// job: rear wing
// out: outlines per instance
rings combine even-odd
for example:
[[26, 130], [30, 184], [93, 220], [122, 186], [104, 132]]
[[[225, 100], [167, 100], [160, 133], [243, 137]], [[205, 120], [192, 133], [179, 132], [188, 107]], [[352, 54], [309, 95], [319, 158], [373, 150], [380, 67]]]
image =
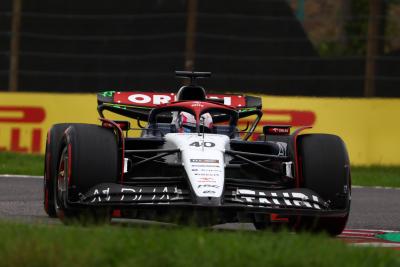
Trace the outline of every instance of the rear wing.
[[[106, 110], [125, 116], [141, 120], [146, 122], [151, 109], [152, 109], [160, 105], [167, 104], [175, 101], [175, 93], [138, 92], [127, 92], [105, 91], [97, 94], [98, 110], [101, 117], [103, 117], [103, 111]], [[261, 110], [262, 106], [262, 102], [260, 97], [248, 96], [237, 94], [207, 94], [207, 98], [206, 101], [217, 102], [234, 108], [244, 115], [247, 111], [254, 110]]]

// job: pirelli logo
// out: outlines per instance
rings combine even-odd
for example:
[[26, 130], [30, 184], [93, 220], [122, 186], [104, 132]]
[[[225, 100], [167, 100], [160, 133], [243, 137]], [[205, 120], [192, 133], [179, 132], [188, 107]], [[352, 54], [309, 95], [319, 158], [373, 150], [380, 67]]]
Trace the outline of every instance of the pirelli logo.
[[[42, 139], [43, 133], [42, 124], [46, 117], [46, 113], [43, 107], [23, 106], [0, 106], [0, 124], [2, 124], [0, 128], [0, 151], [9, 151], [27, 153], [40, 153], [42, 150]], [[11, 125], [5, 128], [4, 124]]]

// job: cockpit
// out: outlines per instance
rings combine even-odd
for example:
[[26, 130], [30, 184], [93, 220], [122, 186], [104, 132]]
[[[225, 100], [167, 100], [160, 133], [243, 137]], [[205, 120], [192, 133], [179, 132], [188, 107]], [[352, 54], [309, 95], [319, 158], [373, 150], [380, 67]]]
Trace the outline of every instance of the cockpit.
[[233, 138], [237, 133], [237, 128], [238, 115], [237, 111], [213, 103], [198, 101], [187, 101], [183, 102], [180, 102], [179, 105], [170, 105], [152, 110], [149, 116], [149, 121], [148, 128], [144, 130], [144, 134], [149, 135], [162, 136], [168, 133], [201, 133], [223, 134]]

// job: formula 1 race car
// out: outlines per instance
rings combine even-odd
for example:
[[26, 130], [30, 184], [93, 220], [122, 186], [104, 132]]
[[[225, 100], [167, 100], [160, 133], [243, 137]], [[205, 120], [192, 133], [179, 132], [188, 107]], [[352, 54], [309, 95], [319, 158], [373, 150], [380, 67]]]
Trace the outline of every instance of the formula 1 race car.
[[[101, 125], [66, 123], [55, 125], [48, 131], [45, 161], [44, 190], [44, 207], [49, 217], [58, 217], [64, 222], [76, 221], [83, 223], [88, 220], [96, 222], [108, 222], [112, 216], [131, 218], [208, 225], [232, 222], [252, 222], [257, 229], [276, 228], [283, 226], [296, 230], [326, 231], [332, 235], [340, 235], [346, 224], [350, 207], [350, 165], [345, 145], [339, 136], [324, 134], [299, 134], [306, 126], [290, 133], [291, 127], [284, 125], [267, 125], [255, 141], [250, 141], [262, 116], [261, 97], [227, 94], [222, 95], [208, 94], [196, 82], [198, 78], [208, 77], [211, 73], [176, 71], [177, 76], [190, 79], [190, 83], [180, 88], [177, 93], [122, 92], [109, 91], [97, 94]], [[111, 120], [105, 118], [105, 111], [128, 117], [128, 120]], [[247, 120], [246, 129], [239, 129], [239, 121]], [[131, 127], [131, 123], [137, 121], [137, 127]]]

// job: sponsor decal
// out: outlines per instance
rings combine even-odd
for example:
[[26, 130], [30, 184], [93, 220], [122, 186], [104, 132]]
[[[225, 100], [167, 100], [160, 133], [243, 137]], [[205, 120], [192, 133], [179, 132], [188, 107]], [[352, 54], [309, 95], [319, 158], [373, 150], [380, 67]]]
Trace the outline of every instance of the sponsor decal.
[[[121, 104], [136, 105], [148, 107], [153, 107], [157, 105], [165, 104], [176, 101], [175, 100], [176, 95], [173, 93], [163, 93], [141, 92], [116, 92], [114, 95], [114, 102]], [[223, 100], [225, 105], [237, 107], [246, 106], [245, 98], [240, 95], [213, 94], [208, 94], [206, 97], [210, 99]]]
[[286, 127], [272, 126], [265, 126], [264, 129], [264, 133], [274, 135], [286, 135], [290, 134], [290, 127]]
[[[134, 104], [149, 104], [156, 105], [165, 104], [171, 102], [172, 97], [170, 95], [150, 94], [132, 94], [127, 97], [128, 101]], [[117, 104], [118, 103], [122, 102], [119, 100], [117, 100]], [[116, 96], [120, 95], [119, 91]]]
[[221, 175], [219, 174], [213, 174], [202, 172], [198, 172], [200, 173], [195, 173], [195, 176], [203, 176], [214, 177], [218, 177]]
[[[148, 204], [167, 204], [176, 201], [183, 200], [183, 195], [188, 193], [177, 187], [130, 187], [111, 184], [103, 184], [94, 188], [85, 196], [80, 197], [82, 201], [92, 203], [115, 203], [122, 202]], [[265, 207], [294, 208], [300, 208], [315, 209], [319, 210], [328, 207], [326, 203], [320, 200], [318, 196], [306, 192], [264, 191], [244, 189], [235, 189], [230, 196], [225, 193], [225, 199], [248, 206]], [[207, 184], [197, 186], [199, 190], [206, 194], [214, 194], [220, 189], [221, 185]]]
[[205, 177], [200, 177], [197, 182], [201, 183], [202, 182], [208, 182], [206, 183], [210, 182], [215, 183], [217, 182], [215, 177], [212, 177], [209, 176]]
[[23, 107], [9, 106], [0, 106], [0, 122], [17, 123], [38, 123], [42, 122], [45, 118], [45, 112], [43, 108], [39, 107], [26, 107], [28, 106]]
[[195, 167], [200, 167], [215, 168], [219, 168], [219, 165], [208, 165], [204, 164], [198, 165], [193, 164], [190, 166]]
[[198, 185], [198, 188], [213, 188], [217, 189], [221, 187], [218, 185], [214, 185], [206, 184], [204, 185]]
[[204, 107], [204, 105], [199, 102], [196, 102], [191, 105], [193, 107]]
[[206, 184], [213, 183], [217, 183], [217, 181], [215, 177], [200, 177], [196, 180], [198, 184], [199, 183]]
[[[219, 160], [213, 159], [190, 159], [190, 162], [195, 163], [219, 163]], [[199, 166], [203, 166], [205, 165], [201, 165]]]
[[[110, 189], [109, 187], [105, 189], [95, 189], [93, 194], [94, 196], [91, 202], [91, 203], [98, 202], [106, 201], [110, 201], [111, 197], [109, 194]], [[101, 197], [102, 196], [104, 197]]]
[[[42, 150], [42, 139], [46, 133], [40, 126], [46, 118], [46, 112], [42, 107], [22, 106], [0, 106], [0, 122], [14, 125], [10, 128], [0, 127], [0, 151], [5, 151], [7, 150], [15, 152], [30, 153], [40, 153]], [[27, 142], [22, 143], [23, 137]]]
[[[167, 204], [171, 202], [169, 201], [174, 201], [182, 199], [182, 190], [177, 187], [125, 187], [117, 188], [107, 187], [105, 188], [94, 188], [91, 193], [88, 194], [90, 203], [113, 202], [139, 202], [145, 204]], [[85, 200], [86, 196], [82, 198]]]
[[321, 202], [318, 196], [314, 195], [310, 195], [302, 192], [279, 192], [261, 191], [245, 189], [237, 189], [234, 191], [232, 191], [232, 196], [231, 201], [245, 204], [248, 206], [257, 206], [264, 207], [262, 206], [285, 207], [295, 208], [297, 207], [313, 209], [321, 209], [321, 206], [325, 207], [327, 205]]
[[277, 128], [276, 127], [269, 129], [269, 132], [272, 133], [284, 134], [288, 134], [290, 133], [290, 129], [288, 128]]

